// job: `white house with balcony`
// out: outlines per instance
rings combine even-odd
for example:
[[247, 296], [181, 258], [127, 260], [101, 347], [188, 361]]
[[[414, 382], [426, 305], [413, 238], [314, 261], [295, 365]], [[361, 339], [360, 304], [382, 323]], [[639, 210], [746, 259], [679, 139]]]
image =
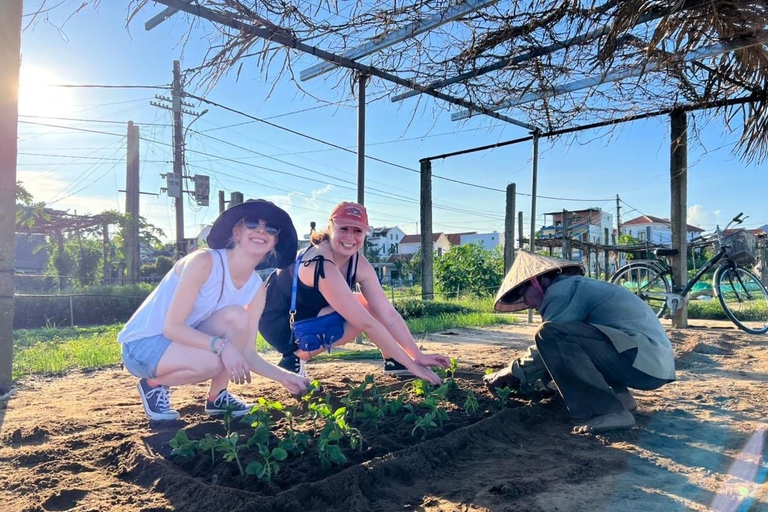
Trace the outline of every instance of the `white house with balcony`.
[[378, 249], [381, 256], [386, 258], [390, 255], [399, 253], [398, 246], [406, 235], [404, 231], [398, 227], [390, 227], [374, 228], [367, 240], [371, 247]]

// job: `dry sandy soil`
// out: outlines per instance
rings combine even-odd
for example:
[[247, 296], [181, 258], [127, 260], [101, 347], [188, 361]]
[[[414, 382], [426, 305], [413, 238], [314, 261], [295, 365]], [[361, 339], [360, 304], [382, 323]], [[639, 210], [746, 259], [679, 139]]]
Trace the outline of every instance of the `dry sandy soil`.
[[[597, 436], [572, 434], [568, 415], [559, 397], [530, 402], [521, 400], [500, 412], [487, 410], [476, 419], [423, 440], [394, 443], [390, 452], [371, 453], [340, 468], [286, 481], [270, 489], [251, 480], [233, 480], [233, 487], [217, 485], [169, 457], [168, 440], [182, 427], [193, 429], [210, 424], [219, 429], [221, 422], [202, 415], [203, 385], [174, 389], [173, 401], [183, 418], [165, 425], [150, 424], [142, 413], [133, 378], [118, 368], [23, 380], [16, 395], [0, 405], [0, 511], [172, 511], [216, 510], [355, 511], [644, 511], [713, 510], [727, 512], [768, 511], [768, 470], [767, 425], [768, 337], [749, 336], [722, 324], [710, 323], [699, 328], [669, 331], [677, 353], [678, 381], [656, 391], [635, 393], [639, 403], [638, 426], [632, 430]], [[456, 356], [477, 382], [485, 367], [499, 368], [529, 343], [535, 326], [522, 326], [432, 334], [421, 342], [426, 349]], [[379, 362], [311, 363], [312, 376], [329, 383], [361, 380], [366, 373], [378, 373]], [[234, 390], [249, 399], [268, 395], [291, 401], [278, 385], [258, 378], [252, 385]], [[385, 385], [390, 377], [377, 376]]]

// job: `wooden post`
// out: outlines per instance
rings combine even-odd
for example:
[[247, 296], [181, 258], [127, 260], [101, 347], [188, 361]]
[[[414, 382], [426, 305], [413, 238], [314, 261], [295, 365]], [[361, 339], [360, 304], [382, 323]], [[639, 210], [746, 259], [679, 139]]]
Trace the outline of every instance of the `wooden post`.
[[570, 259], [568, 256], [568, 229], [567, 210], [563, 209], [562, 213], [561, 226], [562, 246], [561, 250], [563, 259]]
[[125, 246], [129, 283], [134, 284], [139, 282], [140, 270], [139, 226], [140, 206], [139, 196], [140, 192], [140, 174], [139, 163], [140, 159], [139, 148], [139, 127], [129, 120], [127, 131], [126, 187], [126, 197], [125, 210], [127, 217], [127, 226], [125, 232]]
[[506, 194], [505, 229], [504, 256], [504, 275], [508, 272], [515, 258], [514, 240], [515, 222], [514, 216], [516, 208], [516, 184], [512, 183], [507, 185]]
[[609, 265], [610, 261], [609, 256], [609, 232], [608, 228], [604, 228], [604, 262], [605, 268], [604, 277], [605, 281], [610, 281], [610, 270]]
[[[671, 131], [670, 165], [671, 189], [671, 218], [672, 248], [678, 250], [678, 254], [672, 259], [672, 272], [678, 289], [674, 290], [677, 294], [687, 282], [687, 247], [686, 243], [687, 223], [687, 122], [686, 113], [681, 110], [673, 110], [670, 115]], [[688, 326], [687, 317], [687, 305], [684, 300], [681, 308], [676, 311], [673, 317], [673, 327], [684, 328]]]
[[421, 222], [421, 230], [422, 282], [422, 300], [432, 300], [434, 297], [433, 264], [432, 225], [432, 203], [431, 180], [431, 160], [420, 160], [421, 174], [420, 220]]
[[15, 229], [15, 212], [18, 124], [18, 96], [21, 38], [22, 0], [2, 0], [0, 4], [0, 394], [4, 394], [10, 389], [12, 381], [13, 331], [14, 305]]
[[110, 273], [109, 248], [109, 234], [108, 230], [109, 226], [109, 223], [105, 221], [102, 226], [103, 244], [103, 261], [102, 280], [102, 284], [106, 285], [110, 283], [108, 283], [108, 276]]

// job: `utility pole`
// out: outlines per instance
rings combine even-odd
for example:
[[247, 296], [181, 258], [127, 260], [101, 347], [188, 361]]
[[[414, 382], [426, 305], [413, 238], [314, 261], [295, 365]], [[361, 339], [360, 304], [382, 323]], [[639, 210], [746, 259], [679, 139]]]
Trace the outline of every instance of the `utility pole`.
[[219, 214], [223, 213], [226, 207], [225, 195], [225, 191], [223, 190], [219, 190], [218, 193], [218, 204]]
[[127, 131], [126, 185], [126, 202], [125, 209], [128, 219], [128, 226], [126, 232], [126, 246], [128, 269], [128, 281], [133, 284], [139, 282], [140, 270], [139, 225], [140, 206], [139, 201], [140, 182], [139, 161], [139, 127], [129, 120]]
[[[206, 177], [202, 176], [189, 177], [184, 174], [185, 164], [184, 157], [185, 148], [183, 118], [184, 113], [195, 116], [192, 122], [206, 113], [207, 109], [199, 113], [184, 108], [195, 106], [183, 101], [184, 94], [179, 61], [175, 60], [173, 64], [172, 98], [159, 95], [154, 96], [165, 103], [150, 101], [151, 105], [171, 111], [173, 115], [173, 172], [161, 175], [166, 178], [166, 185], [164, 189], [170, 197], [174, 198], [176, 229], [176, 258], [179, 259], [187, 254], [186, 241], [184, 234], [184, 192], [193, 193], [198, 204], [208, 206], [208, 192], [209, 184]], [[195, 185], [195, 191], [188, 191], [184, 190], [185, 179], [194, 179]]]
[[174, 60], [173, 66], [172, 101], [173, 123], [173, 172], [175, 176], [179, 178], [181, 185], [181, 193], [175, 199], [176, 229], [176, 254], [178, 260], [186, 254], [186, 247], [184, 233], [184, 199], [183, 195], [184, 183], [184, 160], [183, 122], [182, 113], [182, 91], [180, 64], [178, 60]]
[[358, 181], [357, 186], [357, 202], [364, 206], [365, 166], [365, 143], [366, 105], [365, 101], [366, 95], [366, 82], [368, 78], [365, 74], [358, 75], [358, 135], [357, 139], [358, 143], [357, 154]]
[[514, 239], [515, 223], [516, 197], [516, 184], [512, 183], [507, 185], [506, 192], [505, 230], [504, 237], [505, 237], [504, 250], [504, 271], [505, 275], [509, 270], [515, 259]]
[[617, 240], [619, 240], [621, 235], [621, 217], [620, 213], [621, 209], [620, 204], [620, 198], [618, 193], [616, 196], [616, 205], [617, 227]]
[[0, 4], [0, 397], [11, 391], [12, 375], [14, 300], [15, 238], [15, 212], [18, 122], [18, 93], [21, 40], [22, 0], [2, 0]]

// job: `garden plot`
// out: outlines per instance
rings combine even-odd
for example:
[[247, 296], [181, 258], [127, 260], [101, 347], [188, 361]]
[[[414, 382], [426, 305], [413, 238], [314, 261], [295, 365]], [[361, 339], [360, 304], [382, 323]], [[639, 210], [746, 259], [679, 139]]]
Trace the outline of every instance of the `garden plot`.
[[[768, 340], [731, 330], [670, 331], [678, 357], [679, 381], [656, 391], [638, 393], [638, 428], [603, 436], [575, 436], [564, 404], [556, 396], [533, 401], [494, 397], [484, 390], [481, 381], [485, 367], [499, 367], [530, 340], [531, 328], [506, 327], [493, 330], [459, 330], [422, 341], [426, 349], [459, 358], [453, 386], [438, 401], [443, 413], [424, 403], [434, 391], [380, 374], [380, 361], [330, 362], [309, 364], [311, 375], [323, 384], [315, 399], [298, 402], [277, 385], [262, 378], [233, 390], [260, 405], [265, 416], [251, 418], [249, 424], [207, 418], [202, 411], [205, 386], [180, 387], [172, 396], [182, 420], [160, 425], [150, 424], [143, 415], [135, 390], [135, 380], [119, 369], [74, 373], [61, 377], [27, 379], [5, 409], [0, 409], [0, 498], [3, 511], [95, 510], [144, 511], [202, 510], [319, 511], [506, 511], [681, 510], [768, 511], [765, 425], [768, 370]], [[172, 455], [190, 441], [226, 439], [236, 433], [242, 447], [268, 421], [270, 433], [266, 444], [253, 440], [248, 450], [237, 451], [243, 473], [235, 460], [225, 460], [228, 451], [204, 446], [189, 457]], [[326, 434], [326, 444], [338, 444], [345, 460], [330, 453], [324, 463], [318, 446], [324, 428], [342, 415], [345, 421], [338, 429], [356, 429], [334, 440]], [[312, 438], [303, 454], [295, 454], [286, 442], [292, 430]], [[280, 469], [266, 478], [262, 469], [271, 457]], [[416, 427], [432, 411], [434, 426]], [[402, 397], [402, 409], [393, 412], [391, 404]], [[476, 410], [467, 399], [470, 390], [478, 403]], [[350, 441], [358, 432], [363, 441], [357, 444]], [[270, 448], [264, 458], [260, 445]]]

